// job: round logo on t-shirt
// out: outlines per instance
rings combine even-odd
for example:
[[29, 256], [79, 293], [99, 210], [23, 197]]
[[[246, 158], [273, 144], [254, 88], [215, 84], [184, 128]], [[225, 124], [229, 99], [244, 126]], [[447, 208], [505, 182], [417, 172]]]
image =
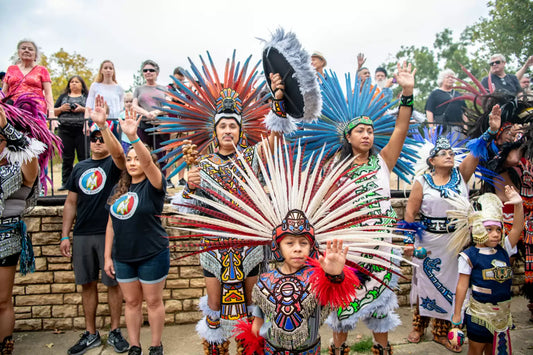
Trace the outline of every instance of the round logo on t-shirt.
[[128, 192], [120, 197], [115, 201], [111, 207], [110, 211], [112, 215], [116, 218], [121, 220], [128, 219], [134, 214], [137, 208], [138, 204], [138, 197], [137, 193], [133, 192]]
[[79, 183], [80, 188], [85, 194], [89, 195], [93, 195], [99, 193], [104, 187], [106, 180], [106, 173], [102, 168], [98, 167], [96, 168], [92, 168], [87, 170], [80, 176]]

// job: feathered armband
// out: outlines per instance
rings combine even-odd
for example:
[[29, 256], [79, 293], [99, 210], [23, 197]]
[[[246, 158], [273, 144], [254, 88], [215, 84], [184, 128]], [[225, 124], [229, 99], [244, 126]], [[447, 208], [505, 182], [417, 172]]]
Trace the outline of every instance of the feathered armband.
[[425, 228], [423, 224], [419, 222], [408, 222], [404, 220], [400, 220], [397, 225], [400, 231], [405, 237], [403, 241], [406, 244], [414, 244], [415, 238], [415, 234], [422, 241], [423, 232]]
[[307, 262], [312, 271], [309, 282], [310, 282], [312, 292], [313, 292], [321, 305], [329, 305], [332, 307], [336, 308], [344, 306], [350, 303], [353, 299], [356, 293], [356, 288], [360, 285], [360, 281], [354, 273], [349, 268], [345, 266], [341, 275], [335, 276], [327, 275], [319, 263], [317, 259], [308, 258]]

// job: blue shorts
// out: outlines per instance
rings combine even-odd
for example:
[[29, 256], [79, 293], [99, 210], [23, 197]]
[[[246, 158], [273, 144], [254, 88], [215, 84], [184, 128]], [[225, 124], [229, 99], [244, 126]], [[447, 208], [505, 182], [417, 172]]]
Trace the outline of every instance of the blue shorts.
[[164, 280], [168, 275], [170, 264], [170, 255], [168, 248], [151, 258], [136, 262], [121, 262], [113, 259], [116, 279], [119, 283], [127, 283], [137, 281], [146, 284], [155, 284]]

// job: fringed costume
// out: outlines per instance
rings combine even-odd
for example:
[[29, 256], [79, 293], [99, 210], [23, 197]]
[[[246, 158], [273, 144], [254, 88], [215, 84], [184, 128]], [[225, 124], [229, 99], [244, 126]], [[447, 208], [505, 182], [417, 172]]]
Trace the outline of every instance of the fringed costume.
[[[379, 206], [372, 206], [374, 197], [357, 193], [366, 183], [365, 179], [348, 180], [342, 178], [351, 162], [346, 160], [337, 164], [331, 161], [324, 163], [324, 151], [307, 157], [307, 165], [304, 165], [304, 153], [299, 146], [277, 145], [272, 153], [266, 141], [261, 144], [258, 162], [260, 173], [256, 172], [242, 153], [238, 153], [238, 160], [235, 165], [243, 179], [236, 180], [242, 195], [233, 195], [225, 190], [217, 201], [196, 194], [191, 197], [210, 207], [205, 210], [206, 217], [183, 213], [178, 214], [178, 223], [181, 229], [197, 231], [195, 235], [223, 238], [219, 246], [270, 245], [273, 258], [280, 262], [284, 260], [280, 248], [281, 241], [287, 234], [307, 236], [311, 246], [308, 264], [293, 274], [285, 274], [278, 269], [262, 274], [253, 291], [253, 298], [256, 308], [252, 314], [265, 320], [258, 335], [251, 332], [251, 325], [241, 321], [238, 327], [240, 334], [237, 338], [244, 342], [245, 354], [252, 354], [256, 351], [267, 354], [320, 354], [320, 341], [318, 330], [329, 310], [329, 306], [336, 308], [351, 301], [360, 290], [357, 275], [363, 277], [374, 277], [367, 268], [378, 268], [397, 275], [398, 267], [388, 261], [392, 249], [400, 248], [384, 240], [383, 233], [394, 229], [378, 224], [370, 226], [353, 224], [376, 218], [380, 211]], [[318, 262], [313, 259], [325, 250], [326, 242], [340, 238], [348, 248], [347, 264], [342, 275], [325, 275]], [[353, 195], [361, 200], [362, 204], [354, 207], [352, 203]], [[211, 195], [215, 186], [207, 186], [204, 190]], [[227, 216], [225, 221], [217, 217], [222, 213]], [[199, 205], [189, 205], [193, 209], [199, 209]], [[392, 254], [397, 261], [402, 259]]]
[[[363, 84], [357, 79], [354, 84], [347, 73], [346, 78], [346, 87], [344, 91], [335, 72], [329, 72], [327, 78], [320, 83], [323, 102], [322, 115], [317, 123], [302, 124], [303, 128], [292, 135], [300, 140], [309, 149], [316, 149], [325, 145], [327, 153], [326, 158], [330, 158], [343, 149], [347, 133], [360, 124], [373, 126], [375, 151], [371, 150], [368, 163], [361, 165], [349, 165], [344, 181], [364, 181], [354, 192], [354, 207], [362, 204], [362, 199], [373, 198], [374, 202], [370, 205], [374, 210], [375, 218], [354, 224], [358, 226], [381, 225], [393, 226], [397, 217], [390, 203], [390, 172], [379, 152], [388, 143], [394, 129], [396, 117], [388, 113], [390, 108], [399, 102], [397, 101], [388, 103], [384, 97], [375, 95], [375, 88], [371, 88], [369, 79]], [[373, 332], [387, 332], [400, 324], [400, 319], [394, 311], [398, 306], [397, 298], [393, 290], [397, 286], [398, 276], [390, 272], [389, 268], [394, 268], [394, 254], [391, 248], [383, 246], [375, 246], [375, 250], [386, 255], [385, 260], [388, 267], [383, 267], [368, 263], [358, 264], [373, 277], [364, 276], [356, 296], [349, 305], [338, 309], [329, 316], [327, 323], [335, 332], [347, 332], [354, 329], [359, 320], [363, 320]], [[401, 178], [407, 181], [412, 169], [409, 163], [416, 159], [416, 142], [408, 137], [401, 155], [393, 171]], [[386, 235], [383, 240], [390, 242], [390, 235]]]

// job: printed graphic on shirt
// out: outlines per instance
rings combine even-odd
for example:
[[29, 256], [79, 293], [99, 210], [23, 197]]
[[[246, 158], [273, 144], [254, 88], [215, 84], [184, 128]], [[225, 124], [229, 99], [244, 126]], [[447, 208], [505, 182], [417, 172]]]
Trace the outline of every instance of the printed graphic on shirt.
[[115, 201], [111, 207], [110, 211], [113, 216], [118, 219], [122, 220], [129, 219], [135, 212], [137, 208], [138, 204], [138, 197], [137, 193], [133, 192], [129, 192], [124, 195], [120, 197]]
[[96, 168], [92, 168], [85, 171], [80, 177], [79, 182], [79, 186], [82, 192], [88, 195], [93, 195], [98, 193], [104, 188], [107, 176], [105, 172], [102, 168], [98, 167]]

